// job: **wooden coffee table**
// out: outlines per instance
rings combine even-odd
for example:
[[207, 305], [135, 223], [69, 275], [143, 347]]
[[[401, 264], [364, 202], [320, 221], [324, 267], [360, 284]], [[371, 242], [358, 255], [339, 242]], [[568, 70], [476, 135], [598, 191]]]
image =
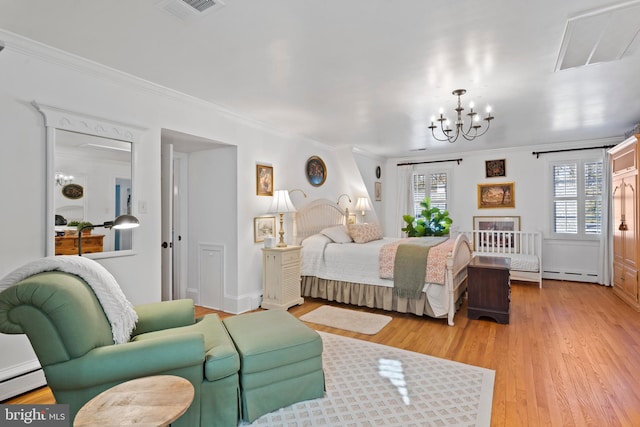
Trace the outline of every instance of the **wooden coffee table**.
[[194, 389], [191, 383], [184, 378], [168, 375], [160, 375], [140, 378], [128, 381], [113, 387], [96, 396], [84, 405], [77, 414], [74, 421], [74, 427], [92, 427], [122, 425], [153, 426], [167, 426], [184, 414], [191, 404], [194, 397]]

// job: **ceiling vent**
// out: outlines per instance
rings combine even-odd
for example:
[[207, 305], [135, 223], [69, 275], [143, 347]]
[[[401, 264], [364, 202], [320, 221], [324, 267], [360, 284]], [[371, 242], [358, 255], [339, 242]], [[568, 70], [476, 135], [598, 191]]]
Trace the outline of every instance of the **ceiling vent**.
[[166, 12], [168, 12], [182, 20], [188, 20], [197, 17], [201, 17], [209, 13], [219, 9], [225, 6], [225, 3], [221, 0], [163, 0], [157, 5]]
[[640, 43], [640, 19], [640, 1], [636, 0], [581, 14], [568, 20], [555, 70], [558, 71], [600, 62], [615, 61], [632, 54]]

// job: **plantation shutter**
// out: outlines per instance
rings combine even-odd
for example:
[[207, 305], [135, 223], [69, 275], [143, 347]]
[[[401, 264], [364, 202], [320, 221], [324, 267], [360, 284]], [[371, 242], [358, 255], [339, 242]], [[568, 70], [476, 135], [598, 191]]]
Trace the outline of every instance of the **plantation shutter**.
[[558, 233], [577, 234], [578, 230], [578, 177], [577, 172], [578, 166], [575, 162], [571, 164], [555, 165], [553, 169], [554, 201], [554, 231]]
[[588, 161], [576, 161], [564, 163], [559, 163], [553, 166], [553, 214], [554, 232], [560, 234], [568, 234], [580, 236], [592, 236], [601, 234], [603, 197], [602, 189], [603, 185], [603, 165], [601, 160], [590, 160]]
[[425, 197], [429, 197], [431, 201], [431, 206], [440, 208], [443, 211], [447, 209], [447, 173], [443, 172], [439, 172], [435, 173], [415, 173], [413, 177], [414, 203], [414, 216], [417, 218], [421, 216], [421, 212], [423, 208], [420, 204], [424, 199]]
[[587, 234], [601, 234], [602, 212], [602, 195], [603, 167], [602, 162], [585, 162], [584, 177], [585, 182], [584, 201], [585, 228], [584, 231]]

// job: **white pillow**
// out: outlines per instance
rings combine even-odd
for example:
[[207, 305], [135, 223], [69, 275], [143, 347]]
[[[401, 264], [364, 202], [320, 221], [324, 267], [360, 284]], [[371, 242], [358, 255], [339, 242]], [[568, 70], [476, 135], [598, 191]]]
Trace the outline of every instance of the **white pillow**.
[[338, 225], [323, 229], [320, 233], [331, 239], [334, 243], [351, 243], [353, 240], [350, 235], [348, 231], [346, 226], [342, 225]]

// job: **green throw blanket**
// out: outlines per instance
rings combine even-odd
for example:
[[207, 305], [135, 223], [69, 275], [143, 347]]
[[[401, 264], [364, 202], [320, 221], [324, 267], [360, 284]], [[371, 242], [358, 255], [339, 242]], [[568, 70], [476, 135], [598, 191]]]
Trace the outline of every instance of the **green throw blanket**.
[[399, 297], [410, 298], [419, 298], [425, 283], [427, 258], [431, 245], [426, 242], [414, 242], [399, 244], [398, 246], [394, 262], [394, 294]]

